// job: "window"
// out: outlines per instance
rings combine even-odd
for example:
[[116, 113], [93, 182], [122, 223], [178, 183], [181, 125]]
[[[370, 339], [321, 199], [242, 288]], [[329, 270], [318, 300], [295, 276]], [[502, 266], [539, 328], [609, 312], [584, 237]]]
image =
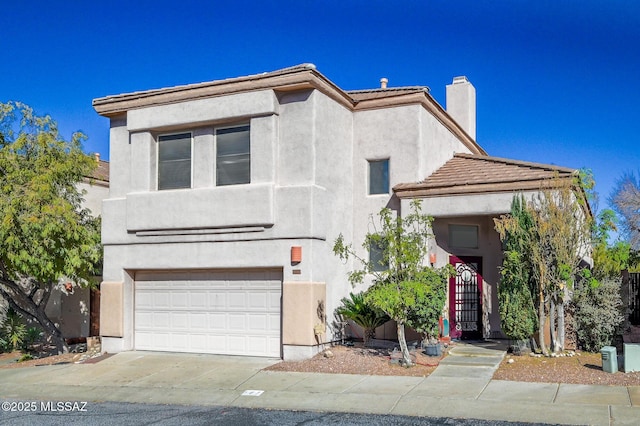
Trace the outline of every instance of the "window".
[[372, 240], [370, 243], [369, 260], [372, 264], [372, 269], [375, 271], [386, 271], [389, 267], [388, 261], [384, 257], [384, 242], [379, 240], [379, 242]]
[[157, 184], [158, 190], [185, 188], [191, 188], [191, 133], [179, 133], [181, 134], [164, 135], [158, 136], [158, 179]]
[[389, 159], [384, 160], [369, 161], [369, 195], [378, 194], [389, 194]]
[[216, 129], [216, 185], [218, 186], [250, 183], [250, 130], [249, 126]]
[[478, 248], [478, 226], [472, 225], [457, 225], [449, 224], [449, 243], [450, 247], [465, 248]]

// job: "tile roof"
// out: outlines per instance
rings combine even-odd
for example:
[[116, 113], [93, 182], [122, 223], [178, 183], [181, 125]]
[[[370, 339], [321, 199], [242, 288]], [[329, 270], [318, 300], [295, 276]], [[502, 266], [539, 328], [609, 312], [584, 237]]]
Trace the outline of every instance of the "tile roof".
[[109, 182], [109, 162], [102, 160], [98, 160], [98, 165], [93, 171], [90, 176], [86, 177], [89, 181], [108, 186]]
[[[99, 114], [108, 116], [114, 112], [123, 112], [119, 109], [112, 111], [109, 105], [125, 102], [125, 109], [135, 106], [153, 104], [156, 98], [162, 97], [161, 103], [168, 103], [187, 99], [231, 93], [235, 91], [240, 91], [258, 89], [274, 86], [278, 83], [269, 81], [291, 75], [302, 74], [310, 72], [320, 75], [313, 63], [305, 63], [268, 72], [264, 72], [250, 75], [182, 85], [133, 92], [107, 96], [94, 99], [92, 103], [94, 108]], [[266, 80], [264, 86], [259, 83]]]
[[508, 192], [539, 189], [555, 177], [566, 178], [574, 175], [577, 170], [551, 165], [527, 162], [494, 157], [466, 154], [454, 154], [456, 155], [423, 181], [416, 183], [407, 183], [396, 185], [393, 189], [399, 197], [420, 196], [441, 196], [479, 193]]
[[486, 154], [483, 148], [472, 138], [463, 129], [430, 94], [427, 86], [413, 86], [392, 88], [348, 91], [343, 90], [316, 69], [315, 65], [306, 63], [269, 72], [206, 82], [108, 96], [94, 99], [93, 107], [99, 114], [108, 117], [114, 117], [133, 109], [157, 106], [258, 90], [271, 90], [281, 93], [291, 91], [315, 89], [323, 93], [340, 104], [353, 111], [409, 105], [421, 105], [446, 127], [472, 152]]
[[405, 87], [399, 87], [359, 90], [349, 90], [345, 91], [353, 100], [355, 103], [368, 100], [389, 98], [395, 96], [400, 96], [408, 94], [423, 93], [429, 93], [429, 88], [425, 86], [409, 86]]

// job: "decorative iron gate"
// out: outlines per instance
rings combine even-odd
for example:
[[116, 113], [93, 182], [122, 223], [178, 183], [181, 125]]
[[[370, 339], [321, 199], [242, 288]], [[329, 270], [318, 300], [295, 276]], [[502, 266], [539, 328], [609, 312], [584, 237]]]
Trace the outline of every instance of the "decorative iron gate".
[[456, 271], [456, 275], [450, 278], [449, 304], [450, 336], [453, 338], [470, 339], [482, 338], [482, 278], [481, 273], [482, 258], [478, 257], [460, 257], [450, 256], [450, 262], [454, 267]]

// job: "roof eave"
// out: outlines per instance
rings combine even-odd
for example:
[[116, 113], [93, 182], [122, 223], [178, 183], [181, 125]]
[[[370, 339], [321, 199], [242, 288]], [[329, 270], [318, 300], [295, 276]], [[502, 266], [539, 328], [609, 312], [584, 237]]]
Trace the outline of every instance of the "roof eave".
[[283, 73], [268, 73], [188, 85], [123, 94], [94, 99], [93, 106], [97, 113], [103, 116], [109, 117], [121, 114], [132, 109], [154, 106], [225, 95], [260, 90], [289, 91], [311, 89], [316, 89], [326, 94], [339, 103], [346, 107], [352, 108], [354, 103], [346, 93], [313, 67], [302, 67]]
[[511, 192], [530, 191], [552, 188], [553, 184], [551, 179], [535, 179], [537, 180], [518, 181], [464, 185], [423, 186], [420, 185], [402, 184], [397, 185], [392, 189], [398, 198], [429, 197], [456, 196], [461, 195], [485, 194]]

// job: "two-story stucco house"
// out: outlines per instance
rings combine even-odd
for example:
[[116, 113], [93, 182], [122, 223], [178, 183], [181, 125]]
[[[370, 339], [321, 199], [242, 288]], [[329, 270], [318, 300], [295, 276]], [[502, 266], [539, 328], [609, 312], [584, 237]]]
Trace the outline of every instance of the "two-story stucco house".
[[435, 217], [431, 257], [437, 267], [450, 262], [458, 267], [459, 275], [450, 282], [448, 313], [453, 337], [501, 336], [496, 293], [502, 246], [491, 219], [507, 212], [515, 192], [534, 193], [545, 179], [572, 174], [574, 170], [489, 157], [475, 140], [475, 90], [465, 77], [457, 77], [447, 88], [446, 110], [432, 98], [427, 87], [383, 87], [370, 90], [346, 91], [336, 86], [310, 63], [272, 72], [216, 81], [105, 97], [94, 100], [95, 111], [110, 119], [110, 194], [103, 204], [104, 281], [101, 286], [101, 330], [103, 349], [109, 353], [134, 349], [270, 356], [291, 359], [311, 357], [322, 343], [335, 339], [330, 323], [341, 299], [353, 290], [346, 277], [353, 264], [343, 264], [331, 251], [338, 234], [359, 245], [369, 229], [370, 217], [386, 205], [404, 215], [412, 198], [423, 199], [423, 210]]

